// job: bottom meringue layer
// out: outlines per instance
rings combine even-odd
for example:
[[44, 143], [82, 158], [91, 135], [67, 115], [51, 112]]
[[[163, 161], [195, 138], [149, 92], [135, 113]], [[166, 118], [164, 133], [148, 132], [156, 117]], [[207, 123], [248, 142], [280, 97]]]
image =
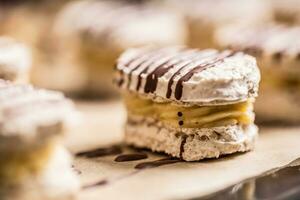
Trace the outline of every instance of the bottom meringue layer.
[[254, 124], [242, 126], [243, 125], [231, 125], [209, 128], [176, 128], [157, 122], [150, 118], [143, 118], [129, 117], [129, 118], [125, 127], [125, 140], [127, 144], [142, 148], [148, 148], [155, 152], [162, 152], [186, 161], [197, 161], [206, 158], [217, 158], [222, 155], [230, 154], [238, 152], [245, 152], [253, 149], [258, 130]]
[[130, 94], [125, 94], [125, 103], [129, 114], [146, 117], [151, 117], [156, 119], [166, 124], [174, 127], [193, 128], [206, 128], [220, 126], [240, 124], [247, 125], [253, 123], [254, 119], [253, 108], [253, 101], [254, 100], [250, 99], [246, 101], [225, 105], [197, 106], [199, 105], [185, 106], [168, 102], [155, 102], [149, 99], [145, 99], [138, 96]]

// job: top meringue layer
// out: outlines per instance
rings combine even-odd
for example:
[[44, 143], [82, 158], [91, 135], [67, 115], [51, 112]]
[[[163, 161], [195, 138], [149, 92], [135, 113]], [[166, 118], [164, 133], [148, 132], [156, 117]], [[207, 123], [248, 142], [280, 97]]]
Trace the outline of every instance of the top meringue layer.
[[118, 60], [116, 68], [117, 68], [116, 83], [122, 88], [142, 95], [155, 101], [173, 101], [179, 103], [197, 104], [201, 105], [206, 104], [226, 104], [243, 101], [257, 96], [260, 74], [254, 58], [241, 52], [225, 51], [220, 52], [212, 49], [205, 50], [189, 49], [181, 47], [169, 47], [159, 49], [147, 48], [131, 49], [122, 54]]
[[153, 5], [139, 4], [129, 4], [113, 1], [102, 1], [92, 0], [90, 1], [77, 1], [67, 4], [63, 10], [59, 14], [55, 23], [55, 32], [61, 35], [78, 35], [83, 39], [88, 39], [104, 46], [114, 47], [122, 49], [139, 46], [147, 44], [163, 45], [178, 44], [184, 44], [187, 36], [187, 32], [183, 17], [182, 17], [177, 14]]
[[239, 24], [225, 26], [221, 28], [216, 32], [215, 37], [218, 44], [222, 47], [229, 48], [235, 50], [244, 51], [251, 54], [256, 55], [254, 56], [270, 57], [273, 59], [279, 60], [283, 58], [291, 60], [295, 60], [299, 59], [300, 55], [300, 41], [299, 37], [300, 33], [300, 26], [295, 26], [291, 27], [285, 25], [269, 23], [269, 24], [253, 26], [247, 26]]
[[72, 123], [73, 123], [77, 113], [71, 101], [66, 99], [61, 93], [46, 90], [36, 89], [28, 85], [20, 85], [0, 80], [0, 138], [2, 142], [6, 139], [20, 139], [16, 141], [39, 143], [39, 138], [46, 138], [53, 135], [58, 135], [62, 134], [63, 129]]

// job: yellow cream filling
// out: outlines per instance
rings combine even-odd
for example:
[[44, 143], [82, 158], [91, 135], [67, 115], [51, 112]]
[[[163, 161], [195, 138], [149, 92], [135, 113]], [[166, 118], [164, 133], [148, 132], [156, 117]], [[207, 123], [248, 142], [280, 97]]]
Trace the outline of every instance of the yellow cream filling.
[[12, 182], [17, 182], [24, 177], [36, 174], [40, 172], [46, 165], [49, 158], [53, 152], [57, 142], [55, 141], [48, 142], [45, 144], [34, 147], [28, 150], [17, 150], [19, 151], [14, 150], [5, 152], [0, 152], [0, 184], [5, 184], [7, 181]]
[[238, 124], [242, 124], [247, 125], [253, 122], [253, 116], [252, 112], [253, 108], [253, 102], [249, 100], [242, 102], [226, 105], [202, 106], [194, 105], [189, 107], [171, 103], [167, 102], [160, 103], [147, 99], [140, 98], [135, 95], [131, 95], [127, 94], [125, 97], [125, 104], [127, 108], [129, 115], [134, 115], [155, 118], [164, 123], [175, 127], [194, 128], [198, 128], [213, 127], [229, 125]]

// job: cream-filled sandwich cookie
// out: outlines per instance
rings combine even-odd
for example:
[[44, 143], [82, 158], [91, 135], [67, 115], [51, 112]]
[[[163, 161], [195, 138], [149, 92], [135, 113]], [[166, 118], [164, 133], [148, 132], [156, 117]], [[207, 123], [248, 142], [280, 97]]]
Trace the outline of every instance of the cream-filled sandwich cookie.
[[31, 61], [31, 52], [29, 48], [23, 44], [18, 42], [11, 38], [7, 37], [0, 37], [0, 79], [9, 80], [15, 82], [28, 82], [29, 80], [29, 75], [31, 67], [32, 62]]
[[111, 83], [111, 79], [113, 75], [113, 69], [114, 63], [118, 56], [127, 48], [145, 45], [154, 45], [158, 46], [176, 44], [184, 44], [186, 37], [186, 29], [184, 21], [180, 16], [165, 9], [144, 3], [128, 2], [87, 0], [89, 1], [78, 1], [69, 3], [62, 11], [57, 18], [55, 29], [57, 37], [61, 39], [66, 48], [76, 50], [75, 54], [82, 66], [86, 71], [88, 76], [87, 85], [84, 91], [88, 91], [97, 95], [108, 96], [114, 91]]
[[246, 0], [189, 0], [182, 1], [180, 0], [167, 0], [167, 6], [173, 8], [177, 11], [185, 16], [188, 24], [189, 34], [188, 45], [192, 47], [201, 48], [214, 48], [215, 44], [213, 39], [213, 35], [215, 31], [218, 27], [226, 24], [230, 24], [234, 23], [241, 22], [245, 24], [253, 24], [262, 23], [271, 20], [272, 16], [272, 10], [270, 5], [267, 1], [253, 0], [250, 1]]
[[0, 149], [0, 193], [1, 199], [24, 199], [28, 200], [43, 199], [73, 199], [79, 188], [79, 183], [74, 173], [71, 168], [71, 157], [63, 148], [61, 142], [64, 131], [73, 123], [77, 114], [72, 103], [68, 100], [60, 93], [50, 91], [35, 89], [31, 86], [14, 84], [10, 82], [1, 81], [0, 82]]
[[289, 26], [273, 24], [268, 24], [263, 26], [248, 27], [242, 26], [227, 26], [220, 29], [216, 35], [216, 39], [222, 48], [229, 48], [236, 50], [244, 51], [256, 57], [261, 68], [262, 76], [262, 80], [260, 94], [255, 106], [258, 121], [266, 123], [275, 123], [296, 124], [300, 122], [300, 106], [299, 102], [300, 96], [300, 41], [299, 37], [300, 33], [300, 26]]
[[187, 161], [193, 161], [208, 158], [213, 158], [225, 154], [248, 151], [252, 149], [257, 135], [257, 127], [253, 124], [254, 116], [252, 105], [257, 94], [260, 74], [256, 64], [256, 60], [252, 57], [240, 52], [224, 51], [220, 52], [212, 49], [206, 50], [189, 49], [178, 47], [170, 47], [158, 49], [131, 49], [122, 54], [117, 62], [115, 83], [122, 89], [128, 114], [125, 130], [125, 139], [128, 144], [140, 147], [145, 147], [159, 152], [163, 152]]

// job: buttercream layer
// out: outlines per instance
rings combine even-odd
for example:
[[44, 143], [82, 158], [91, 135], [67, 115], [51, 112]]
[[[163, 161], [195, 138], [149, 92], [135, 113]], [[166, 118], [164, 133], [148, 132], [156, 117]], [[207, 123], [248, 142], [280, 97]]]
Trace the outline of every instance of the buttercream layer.
[[253, 123], [254, 119], [254, 115], [252, 111], [253, 107], [251, 99], [245, 102], [241, 102], [233, 104], [222, 105], [206, 106], [196, 106], [198, 105], [186, 106], [172, 103], [168, 102], [155, 102], [149, 99], [142, 98], [136, 95], [128, 94], [125, 97], [125, 101], [129, 117], [129, 121], [131, 115], [146, 117], [150, 117], [162, 122], [173, 127], [192, 128], [216, 127], [220, 126], [241, 124], [246, 125]]
[[53, 138], [48, 140], [47, 142], [42, 142], [36, 145], [29, 148], [17, 149], [19, 148], [13, 149], [9, 149], [0, 152], [0, 185], [6, 184], [9, 182], [19, 182], [29, 177], [35, 176], [40, 173], [45, 167], [48, 163], [49, 159], [52, 155], [57, 145], [57, 138]]
[[15, 179], [11, 179], [6, 181], [0, 182], [0, 193], [1, 199], [6, 200], [16, 199], [29, 200], [38, 200], [42, 199], [49, 200], [70, 200], [76, 199], [76, 194], [79, 190], [80, 186], [75, 173], [71, 168], [71, 156], [63, 147], [59, 145], [55, 145], [45, 165], [43, 170], [38, 173], [34, 173], [20, 181], [16, 181]]

